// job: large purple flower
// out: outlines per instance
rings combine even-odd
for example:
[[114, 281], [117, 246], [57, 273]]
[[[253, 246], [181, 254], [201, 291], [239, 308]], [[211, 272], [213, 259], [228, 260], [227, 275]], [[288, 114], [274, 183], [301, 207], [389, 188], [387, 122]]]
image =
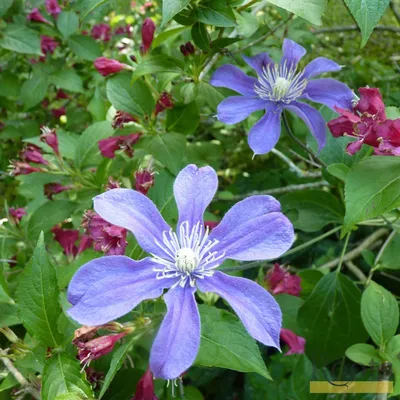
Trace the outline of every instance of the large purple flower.
[[203, 224], [203, 214], [215, 194], [218, 184], [217, 173], [210, 167], [198, 168], [194, 165], [189, 165], [178, 174], [174, 186], [174, 193], [179, 212], [179, 219], [176, 234], [166, 223], [154, 204], [145, 196], [137, 191], [126, 189], [112, 189], [94, 198], [94, 207], [97, 213], [108, 222], [130, 230], [135, 236], [139, 245], [152, 256], [136, 261], [124, 256], [111, 256], [94, 259], [80, 268], [71, 281], [68, 292], [68, 299], [73, 305], [68, 312], [72, 318], [85, 325], [99, 325], [107, 323], [126, 314], [144, 300], [153, 299], [162, 295], [164, 289], [169, 289], [164, 298], [168, 309], [152, 347], [150, 358], [150, 369], [157, 378], [175, 379], [191, 366], [198, 352], [200, 340], [200, 319], [194, 295], [196, 288], [203, 292], [214, 292], [229, 302], [251, 335], [263, 344], [279, 348], [279, 337], [281, 326], [281, 313], [278, 305], [269, 293], [251, 280], [229, 276], [215, 269], [227, 258], [243, 261], [271, 259], [278, 257], [288, 250], [293, 243], [294, 235], [292, 224], [280, 211], [280, 203], [270, 196], [252, 196], [238, 203], [229, 210], [221, 222], [209, 233]]
[[228, 124], [234, 124], [243, 120], [255, 111], [266, 110], [265, 114], [250, 130], [248, 139], [249, 145], [255, 154], [263, 154], [269, 152], [276, 144], [280, 135], [280, 118], [282, 111], [286, 109], [298, 115], [306, 124], [317, 141], [320, 149], [324, 147], [326, 140], [326, 124], [321, 114], [316, 109], [305, 103], [296, 100], [303, 99], [323, 104], [333, 109], [334, 106], [351, 110], [352, 105], [353, 93], [349, 87], [339, 81], [329, 78], [310, 80], [321, 73], [338, 71], [342, 68], [333, 61], [323, 57], [319, 57], [310, 62], [302, 71], [297, 72], [297, 66], [300, 60], [306, 53], [305, 49], [293, 41], [285, 39], [283, 45], [283, 56], [280, 63], [276, 64], [267, 53], [261, 53], [253, 57], [243, 56], [244, 61], [257, 72], [258, 78], [250, 77], [234, 65], [225, 65], [219, 68], [213, 75], [210, 82], [215, 87], [226, 87], [243, 95], [228, 97], [218, 105], [218, 120]]

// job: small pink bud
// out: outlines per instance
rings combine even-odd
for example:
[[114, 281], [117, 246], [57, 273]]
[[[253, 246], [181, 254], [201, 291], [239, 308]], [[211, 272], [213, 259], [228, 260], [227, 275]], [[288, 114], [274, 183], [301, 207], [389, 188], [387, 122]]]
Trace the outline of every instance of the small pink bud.
[[25, 162], [17, 161], [12, 161], [11, 164], [12, 172], [11, 170], [12, 175], [16, 176], [23, 175], [27, 175], [36, 172], [43, 172], [43, 169], [31, 166], [31, 165]]
[[64, 107], [59, 107], [61, 108], [53, 109], [51, 111], [52, 115], [56, 118], [60, 118], [61, 116], [66, 115], [66, 108]]
[[98, 25], [94, 25], [91, 31], [91, 36], [95, 39], [96, 39], [100, 40], [104, 42], [108, 42], [111, 38], [111, 29], [109, 25], [105, 24], [96, 24]]
[[20, 153], [20, 156], [23, 161], [35, 163], [39, 164], [48, 165], [48, 161], [45, 160], [42, 155], [41, 150], [40, 148], [32, 144], [28, 144]]
[[27, 16], [27, 20], [29, 21], [33, 21], [38, 22], [49, 24], [51, 25], [51, 22], [46, 19], [40, 12], [38, 8], [34, 8]]
[[121, 71], [127, 69], [131, 69], [131, 67], [116, 60], [107, 58], [105, 57], [99, 57], [101, 58], [97, 58], [94, 62], [94, 65], [98, 72], [103, 76], [107, 76]]
[[143, 54], [147, 52], [151, 46], [152, 43], [154, 38], [154, 34], [156, 27], [154, 23], [151, 18], [146, 18], [142, 26], [142, 43], [141, 50]]
[[293, 275], [286, 271], [277, 263], [275, 263], [273, 269], [269, 270], [266, 276], [266, 281], [269, 288], [271, 292], [275, 295], [282, 293], [290, 294], [294, 296], [299, 296], [301, 289], [301, 279], [298, 275]]
[[59, 45], [59, 43], [53, 38], [48, 36], [42, 35], [41, 38], [41, 49], [44, 54], [49, 54], [47, 53], [53, 54], [55, 50]]
[[51, 129], [45, 126], [44, 125], [41, 129], [42, 135], [41, 133], [40, 139], [41, 141], [46, 143], [47, 145], [51, 147], [56, 155], [59, 155], [58, 140], [57, 136], [56, 131], [55, 129]]
[[47, 198], [51, 200], [53, 200], [53, 195], [60, 193], [67, 190], [71, 189], [72, 187], [71, 185], [65, 186], [62, 185], [58, 183], [49, 183], [44, 185], [44, 193]]
[[10, 207], [8, 211], [9, 211], [9, 213], [13, 219], [15, 223], [19, 223], [23, 216], [27, 215], [27, 213], [25, 209], [23, 208], [14, 208]]
[[123, 136], [116, 136], [100, 140], [98, 144], [100, 151], [104, 157], [109, 158], [114, 158], [116, 150], [122, 150], [126, 153], [128, 157], [133, 157], [133, 146], [139, 139], [141, 135], [140, 133], [134, 133], [129, 135]]
[[136, 387], [136, 391], [134, 397], [130, 400], [157, 400], [157, 398], [154, 393], [154, 389], [153, 376], [149, 368], [148, 368], [144, 375], [141, 378], [138, 383]]
[[56, 94], [56, 99], [69, 99], [69, 95], [61, 89], [58, 89], [58, 90]]
[[172, 95], [166, 92], [163, 92], [158, 100], [156, 104], [155, 111], [155, 115], [159, 115], [158, 114], [166, 109], [172, 109], [174, 105], [173, 101], [172, 100]]
[[113, 119], [113, 123], [112, 125], [114, 129], [123, 128], [125, 123], [133, 122], [137, 122], [138, 120], [130, 114], [126, 112], [119, 110], [118, 110], [115, 115]]
[[55, 18], [60, 14], [62, 10], [57, 1], [58, 0], [46, 0], [45, 3], [46, 9], [48, 14], [52, 15]]
[[305, 351], [305, 346], [306, 340], [302, 337], [298, 336], [293, 332], [291, 330], [285, 329], [281, 329], [280, 335], [280, 339], [286, 343], [289, 347], [289, 351], [284, 355], [287, 356], [293, 354], [303, 354]]
[[119, 182], [115, 180], [111, 177], [109, 177], [108, 181], [105, 187], [106, 191], [108, 190], [117, 189], [115, 188], [120, 188], [121, 186], [120, 182]]
[[135, 189], [141, 193], [145, 195], [146, 195], [149, 190], [154, 184], [154, 172], [151, 171], [151, 169], [142, 169], [137, 171], [136, 171], [134, 175], [135, 177]]

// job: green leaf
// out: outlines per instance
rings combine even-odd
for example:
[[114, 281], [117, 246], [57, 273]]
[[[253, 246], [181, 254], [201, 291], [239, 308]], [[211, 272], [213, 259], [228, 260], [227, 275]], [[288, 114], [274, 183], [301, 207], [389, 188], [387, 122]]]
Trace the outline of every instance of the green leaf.
[[[10, 71], [4, 70], [6, 71], [1, 72], [0, 77], [0, 88], [1, 86], [0, 96], [5, 97], [18, 97], [20, 93], [20, 84], [17, 76]], [[3, 129], [2, 135], [4, 138], [4, 131]]]
[[190, 0], [163, 0], [162, 7], [162, 26], [163, 26], [168, 22], [176, 15], [185, 8], [187, 7], [190, 2]]
[[377, 364], [381, 364], [382, 361], [379, 355], [378, 350], [373, 346], [368, 344], [360, 343], [354, 345], [350, 347], [346, 350], [346, 356], [352, 361], [358, 364], [372, 367], [373, 365]]
[[340, 163], [335, 163], [327, 166], [327, 171], [333, 176], [343, 181], [344, 181], [350, 169], [347, 165]]
[[319, 281], [311, 295], [300, 308], [297, 321], [299, 330], [298, 334], [307, 340], [306, 353], [317, 367], [321, 367], [343, 356], [347, 348], [353, 344], [365, 341], [367, 337], [360, 315], [361, 292], [351, 280], [342, 274], [331, 272]]
[[400, 235], [396, 234], [392, 240], [387, 246], [381, 258], [380, 263], [382, 268], [389, 269], [400, 269]]
[[75, 165], [79, 168], [86, 167], [90, 165], [94, 165], [101, 160], [100, 153], [98, 146], [98, 141], [106, 138], [112, 136], [114, 131], [109, 121], [104, 121], [100, 122], [97, 122], [89, 126], [82, 134], [79, 139], [76, 151], [75, 160]]
[[396, 208], [400, 205], [400, 159], [396, 157], [375, 156], [366, 159], [355, 165], [346, 176], [345, 185], [345, 193], [346, 211], [344, 233], [348, 232], [356, 224], [365, 220], [379, 216]]
[[154, 49], [159, 46], [166, 41], [166, 40], [171, 39], [177, 36], [181, 33], [190, 28], [187, 26], [183, 26], [171, 29], [170, 29], [160, 33], [160, 34], [155, 37], [152, 43], [152, 49]]
[[390, 107], [386, 107], [385, 111], [387, 119], [396, 119], [400, 118], [400, 108], [391, 106]]
[[177, 105], [167, 111], [166, 130], [175, 132], [185, 134], [185, 135], [194, 133], [200, 121], [200, 114], [195, 101], [186, 105]]
[[59, 353], [52, 356], [47, 362], [44, 369], [42, 384], [42, 400], [73, 399], [84, 399], [93, 396], [92, 392], [84, 374], [80, 371], [81, 369], [79, 362], [77, 359], [65, 353]]
[[303, 305], [304, 301], [303, 299], [299, 297], [286, 294], [280, 294], [276, 296], [275, 295], [275, 299], [278, 303], [281, 309], [283, 318], [282, 325], [283, 328], [291, 330], [297, 333], [297, 317], [299, 309]]
[[0, 328], [14, 325], [21, 324], [21, 321], [18, 316], [18, 309], [16, 305], [14, 304], [0, 303]]
[[40, 44], [40, 38], [37, 32], [22, 25], [13, 24], [9, 24], [4, 31], [2, 40], [0, 42], [0, 46], [4, 48], [18, 53], [38, 55], [42, 55]]
[[295, 1], [291, 0], [268, 0], [268, 2], [284, 9], [291, 12], [296, 15], [301, 17], [316, 25], [322, 25], [321, 17], [326, 6], [327, 0], [299, 0]]
[[136, 68], [132, 75], [132, 79], [136, 79], [141, 76], [157, 73], [164, 72], [174, 72], [181, 73], [183, 69], [183, 65], [181, 61], [173, 57], [165, 55], [157, 55], [155, 56], [150, 56], [140, 63]]
[[211, 38], [207, 30], [207, 28], [205, 24], [198, 22], [192, 26], [191, 33], [191, 35], [195, 45], [201, 49], [202, 50], [206, 52], [210, 51], [211, 39]]
[[392, 396], [400, 394], [400, 335], [395, 335], [389, 342], [387, 346], [386, 353], [389, 357], [391, 363], [395, 381], [393, 393], [390, 395]]
[[108, 79], [106, 93], [107, 93], [107, 97], [115, 109], [124, 111], [137, 116], [151, 115], [155, 107], [154, 99], [150, 90], [143, 80], [136, 80], [132, 85], [131, 80], [131, 73], [120, 73]]
[[391, 0], [344, 0], [346, 4], [357, 23], [360, 28], [362, 36], [362, 41], [361, 46], [364, 46], [367, 42], [371, 33], [383, 15]]
[[232, 27], [236, 25], [235, 15], [232, 9], [229, 5], [218, 2], [214, 2], [207, 4], [207, 6], [200, 6], [195, 10], [197, 18], [201, 22], [205, 24], [211, 25], [219, 27]]
[[83, 92], [83, 86], [81, 77], [72, 69], [64, 70], [58, 71], [54, 74], [50, 76], [52, 83], [58, 88], [73, 92], [79, 92], [79, 93]]
[[183, 158], [185, 152], [186, 144], [186, 140], [184, 136], [180, 134], [172, 133], [168, 133], [166, 134], [160, 134], [150, 139], [150, 140], [146, 147], [150, 153], [159, 161], [165, 165], [174, 175], [177, 175], [181, 169], [184, 161]]
[[79, 35], [72, 35], [68, 40], [68, 45], [71, 49], [76, 55], [84, 60], [90, 61], [94, 61], [94, 60], [102, 55], [102, 52], [99, 44], [94, 39], [89, 36]]
[[301, 400], [306, 399], [310, 399], [310, 383], [314, 370], [313, 366], [310, 360], [306, 356], [305, 354], [300, 354], [294, 366], [293, 372], [290, 378], [290, 382], [293, 392], [296, 396], [296, 399]]
[[16, 297], [19, 308], [21, 318], [30, 334], [38, 339], [46, 346], [57, 347], [61, 341], [59, 332], [57, 330], [57, 321], [61, 312], [61, 308], [58, 299], [58, 287], [57, 283], [56, 272], [48, 257], [44, 244], [44, 237], [42, 232], [38, 241], [37, 246], [30, 261], [21, 276], [17, 291]]
[[107, 3], [110, 0], [78, 0], [76, 5], [75, 6], [76, 9], [80, 11], [80, 15], [81, 21], [83, 20], [92, 12], [98, 7]]
[[190, 82], [186, 84], [183, 85], [180, 93], [183, 98], [183, 100], [184, 104], [188, 104], [192, 102], [197, 98], [198, 94], [198, 85], [194, 82]]
[[1, 17], [6, 13], [13, 3], [14, 0], [2, 0], [2, 2], [0, 4], [0, 17]]
[[235, 12], [236, 20], [238, 25], [237, 30], [239, 34], [240, 35], [246, 38], [248, 38], [252, 36], [258, 29], [259, 28], [259, 24], [258, 20], [256, 16], [248, 12]]
[[199, 97], [206, 103], [214, 110], [216, 110], [218, 105], [223, 99], [224, 101], [224, 96], [216, 89], [209, 84], [209, 83], [202, 81], [198, 82], [198, 87]]
[[128, 354], [131, 349], [136, 338], [133, 336], [128, 338], [126, 342], [120, 346], [117, 350], [114, 351], [111, 361], [110, 366], [104, 380], [101, 391], [99, 395], [100, 400], [106, 392], [116, 374], [121, 367], [125, 360]]
[[361, 304], [361, 316], [365, 327], [371, 338], [378, 347], [383, 351], [387, 343], [396, 333], [397, 328], [399, 324], [399, 307], [395, 298], [389, 291], [372, 281], [362, 295]]
[[41, 231], [48, 232], [57, 224], [61, 222], [70, 217], [74, 210], [76, 206], [76, 204], [67, 200], [54, 200], [52, 201], [48, 201], [35, 210], [32, 214], [29, 219], [28, 226], [28, 232], [30, 239], [35, 240], [39, 235]]
[[76, 32], [79, 28], [79, 18], [78, 16], [75, 12], [71, 11], [64, 11], [59, 14], [59, 15], [57, 19], [57, 27], [58, 29], [65, 39], [67, 38]]
[[47, 93], [48, 88], [49, 84], [47, 76], [44, 74], [34, 72], [30, 78], [24, 82], [21, 88], [20, 96], [26, 108], [29, 109], [38, 104], [43, 100]]
[[229, 369], [242, 372], [255, 372], [268, 379], [271, 379], [270, 375], [261, 356], [257, 343], [249, 335], [239, 320], [229, 312], [205, 305], [200, 305], [199, 308], [202, 324], [200, 349], [194, 364], [206, 367], [216, 367]]
[[300, 295], [302, 299], [307, 299], [308, 297], [312, 292], [320, 280], [324, 275], [320, 270], [314, 269], [303, 269], [296, 274], [301, 277], [301, 291]]
[[337, 198], [327, 192], [315, 190], [309, 190], [290, 193], [280, 199], [283, 212], [289, 217], [295, 228], [308, 232], [314, 232], [318, 231], [330, 223], [342, 223], [343, 219], [344, 211], [343, 207]]
[[95, 122], [102, 121], [106, 119], [107, 110], [99, 87], [96, 87], [95, 91], [93, 96], [88, 104], [87, 109], [91, 114], [94, 121]]

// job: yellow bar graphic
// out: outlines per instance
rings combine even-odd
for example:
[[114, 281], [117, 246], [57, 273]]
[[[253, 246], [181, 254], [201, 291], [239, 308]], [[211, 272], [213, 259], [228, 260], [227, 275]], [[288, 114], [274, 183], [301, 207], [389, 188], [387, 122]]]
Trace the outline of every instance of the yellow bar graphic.
[[380, 394], [393, 393], [393, 382], [387, 381], [333, 381], [332, 383], [325, 381], [310, 381], [310, 393], [361, 393]]

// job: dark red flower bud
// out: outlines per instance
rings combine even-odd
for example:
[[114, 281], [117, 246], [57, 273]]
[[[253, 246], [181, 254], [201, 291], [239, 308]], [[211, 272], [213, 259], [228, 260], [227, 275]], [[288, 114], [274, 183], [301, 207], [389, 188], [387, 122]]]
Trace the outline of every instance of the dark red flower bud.
[[119, 110], [118, 110], [114, 116], [112, 125], [114, 129], [123, 128], [125, 123], [133, 122], [137, 122], [138, 120], [130, 114], [126, 112]]
[[31, 166], [31, 165], [25, 162], [16, 161], [12, 161], [11, 164], [12, 171], [11, 172], [13, 176], [25, 175], [30, 174], [36, 172], [41, 172], [44, 170], [43, 169]]
[[59, 45], [59, 43], [53, 38], [48, 36], [42, 35], [41, 38], [41, 49], [44, 54], [49, 54], [47, 53], [53, 54], [55, 50]]
[[68, 94], [61, 89], [58, 89], [57, 93], [56, 94], [56, 99], [68, 99], [71, 97]]
[[96, 24], [98, 25], [94, 25], [91, 31], [91, 35], [94, 39], [98, 39], [103, 41], [104, 42], [108, 42], [111, 38], [111, 29], [109, 25], [105, 24]]
[[19, 223], [23, 216], [27, 215], [27, 213], [25, 209], [23, 208], [14, 208], [10, 207], [9, 210], [8, 209], [10, 215], [13, 219], [15, 223]]
[[172, 109], [174, 105], [173, 101], [172, 100], [172, 95], [166, 92], [163, 92], [158, 100], [156, 104], [155, 111], [155, 115], [159, 115], [158, 114], [166, 109]]
[[130, 400], [157, 400], [157, 398], [154, 393], [154, 389], [153, 376], [149, 368], [148, 368], [144, 375], [141, 378], [138, 383], [136, 387], [136, 391], [134, 397]]
[[286, 271], [277, 263], [275, 263], [273, 269], [269, 270], [266, 276], [266, 282], [269, 289], [274, 295], [278, 294], [283, 293], [289, 294], [295, 296], [299, 296], [301, 289], [301, 279], [298, 275], [293, 275]]
[[293, 332], [287, 329], [281, 329], [280, 335], [280, 339], [286, 343], [289, 347], [289, 351], [284, 355], [287, 356], [293, 354], [303, 354], [305, 351], [305, 346], [306, 340], [302, 337], [298, 336]]
[[101, 58], [97, 58], [94, 62], [94, 65], [98, 72], [103, 76], [107, 76], [121, 71], [127, 69], [131, 69], [131, 67], [116, 60], [107, 58], [105, 57], [99, 57]]
[[38, 22], [49, 24], [51, 25], [51, 22], [46, 19], [40, 12], [38, 8], [34, 8], [27, 16], [27, 20], [29, 21], [33, 21]]
[[189, 40], [185, 45], [185, 47], [187, 51], [189, 54], [193, 54], [195, 52], [195, 48], [191, 42]]
[[136, 171], [134, 175], [135, 177], [135, 189], [141, 193], [145, 195], [146, 195], [149, 190], [154, 184], [154, 172], [151, 171], [151, 169], [142, 169], [137, 171]]
[[121, 186], [120, 182], [119, 182], [115, 180], [111, 177], [109, 177], [108, 181], [105, 187], [106, 190], [110, 190], [120, 188]]
[[116, 136], [100, 140], [98, 143], [99, 148], [103, 156], [107, 158], [114, 158], [116, 150], [123, 150], [129, 157], [133, 157], [133, 146], [139, 139], [141, 135], [140, 133], [134, 133], [129, 135], [123, 136]]
[[41, 150], [40, 148], [32, 144], [28, 144], [20, 153], [20, 156], [23, 161], [35, 163], [39, 164], [48, 165], [48, 161], [45, 160], [42, 155]]
[[137, 58], [133, 55], [130, 56], [131, 61], [137, 63]]
[[45, 126], [44, 125], [41, 129], [42, 135], [41, 133], [40, 139], [41, 141], [46, 143], [47, 145], [51, 147], [56, 155], [59, 155], [58, 140], [57, 136], [56, 131], [55, 129], [51, 129]]
[[45, 3], [46, 9], [48, 14], [52, 15], [55, 18], [60, 14], [62, 10], [57, 1], [58, 0], [46, 0]]
[[79, 238], [79, 231], [71, 229], [63, 229], [57, 226], [56, 226], [51, 230], [54, 235], [54, 239], [60, 244], [64, 251], [64, 255], [75, 257], [77, 253], [77, 249], [75, 243]]
[[180, 49], [181, 53], [185, 56], [188, 56], [189, 54], [189, 52], [187, 50], [185, 45], [183, 43], [181, 46], [180, 44]]
[[66, 108], [64, 107], [59, 107], [61, 108], [53, 109], [51, 111], [52, 115], [56, 118], [60, 118], [61, 116], [66, 115]]
[[51, 200], [53, 200], [53, 195], [60, 193], [67, 190], [71, 189], [72, 187], [71, 185], [65, 186], [61, 185], [63, 184], [55, 183], [49, 183], [44, 185], [44, 193], [47, 198]]
[[142, 38], [142, 43], [141, 50], [142, 54], [146, 53], [149, 49], [150, 48], [154, 38], [154, 34], [156, 27], [154, 23], [151, 18], [146, 18], [142, 26], [142, 32], [141, 30]]
[[115, 34], [118, 35], [125, 35], [130, 37], [133, 29], [132, 30], [132, 26], [129, 24], [126, 25], [121, 27], [119, 27], [115, 30]]
[[101, 357], [111, 352], [115, 346], [116, 342], [126, 335], [124, 332], [119, 334], [104, 336], [97, 338], [91, 340], [91, 341], [84, 343], [81, 342], [77, 344], [78, 350], [78, 358], [81, 362], [85, 366], [89, 365], [90, 361]]
[[101, 372], [96, 371], [92, 368], [88, 366], [85, 370], [86, 376], [88, 381], [91, 385], [94, 390], [98, 389], [103, 381], [104, 381], [104, 373], [100, 371]]

